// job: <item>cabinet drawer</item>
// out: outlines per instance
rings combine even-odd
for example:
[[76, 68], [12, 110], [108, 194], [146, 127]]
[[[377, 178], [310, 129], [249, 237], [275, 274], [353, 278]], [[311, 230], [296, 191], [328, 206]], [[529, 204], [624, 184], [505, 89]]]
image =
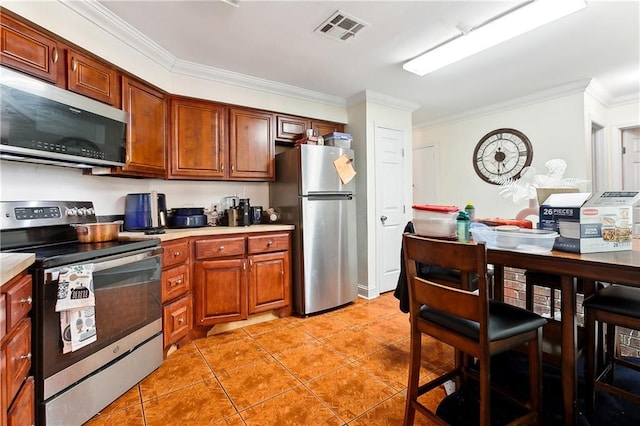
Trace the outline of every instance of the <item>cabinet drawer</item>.
[[34, 391], [34, 381], [33, 377], [29, 377], [25, 382], [9, 409], [7, 413], [7, 426], [35, 425], [35, 409], [34, 400], [35, 396]]
[[189, 268], [185, 265], [181, 265], [162, 272], [162, 302], [164, 303], [188, 292], [190, 287], [189, 274]]
[[177, 341], [181, 338], [186, 336], [191, 328], [193, 315], [192, 306], [192, 300], [191, 296], [186, 296], [169, 304], [163, 308], [163, 337], [164, 347], [166, 347]]
[[221, 238], [201, 240], [195, 242], [195, 250], [197, 259], [217, 258], [222, 257], [244, 255], [245, 251], [245, 237], [224, 237], [226, 238]]
[[163, 268], [166, 268], [186, 262], [189, 258], [189, 243], [187, 239], [183, 241], [175, 242], [165, 244], [161, 244], [164, 249], [163, 256]]
[[3, 350], [6, 356], [6, 368], [5, 373], [7, 401], [12, 401], [28, 374], [31, 366], [31, 323], [29, 318], [25, 318], [9, 333], [9, 337], [4, 345]]
[[288, 250], [289, 248], [289, 234], [274, 234], [270, 235], [250, 236], [248, 238], [248, 251], [250, 254], [257, 253], [281, 251]]
[[6, 300], [7, 330], [9, 330], [15, 326], [22, 318], [26, 317], [32, 306], [32, 279], [30, 275], [26, 275], [20, 279], [7, 290], [5, 294]]

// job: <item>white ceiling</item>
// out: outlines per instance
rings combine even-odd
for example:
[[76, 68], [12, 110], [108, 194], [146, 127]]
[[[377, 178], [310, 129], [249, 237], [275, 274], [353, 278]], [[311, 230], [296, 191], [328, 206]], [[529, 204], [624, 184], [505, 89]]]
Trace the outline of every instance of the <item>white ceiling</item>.
[[[419, 77], [402, 69], [402, 63], [457, 34], [459, 24], [476, 25], [524, 1], [293, 1], [239, 0], [239, 7], [233, 7], [219, 0], [165, 1], [103, 1], [99, 3], [169, 53], [175, 60], [191, 62], [345, 99], [366, 89], [419, 105], [413, 114], [414, 125], [432, 122], [560, 87], [567, 87], [594, 79], [605, 89], [604, 99], [612, 103], [637, 98], [640, 88], [640, 0], [617, 1], [589, 0], [586, 9], [423, 77]], [[337, 9], [371, 24], [350, 41], [340, 42], [315, 33], [315, 29]]]

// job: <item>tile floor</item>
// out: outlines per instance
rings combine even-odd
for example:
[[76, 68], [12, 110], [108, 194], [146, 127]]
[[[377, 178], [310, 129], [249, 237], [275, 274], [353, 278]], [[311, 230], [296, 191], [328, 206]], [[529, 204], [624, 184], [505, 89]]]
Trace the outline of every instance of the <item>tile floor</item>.
[[[408, 315], [399, 312], [397, 300], [389, 293], [371, 301], [359, 299], [353, 304], [337, 310], [308, 318], [290, 317], [268, 321], [193, 341], [170, 355], [158, 369], [93, 418], [87, 425], [135, 425], [150, 426], [163, 425], [402, 425], [409, 355], [409, 330]], [[423, 341], [429, 355], [423, 361], [423, 375], [439, 373], [453, 365], [453, 349], [425, 336]], [[444, 396], [444, 391], [438, 390], [423, 396], [423, 402], [434, 408]], [[416, 425], [428, 424], [424, 417], [416, 415]]]

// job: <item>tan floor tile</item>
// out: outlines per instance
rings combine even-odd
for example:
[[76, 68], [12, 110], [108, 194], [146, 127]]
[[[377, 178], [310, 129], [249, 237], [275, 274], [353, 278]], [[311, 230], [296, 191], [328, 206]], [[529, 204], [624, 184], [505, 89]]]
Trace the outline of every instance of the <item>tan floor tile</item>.
[[400, 340], [410, 337], [410, 324], [407, 316], [393, 315], [361, 326], [360, 329], [372, 335], [382, 339], [388, 342]]
[[145, 426], [145, 423], [142, 408], [142, 403], [137, 403], [139, 404], [129, 406], [125, 408], [105, 414], [99, 414], [95, 416], [86, 423], [85, 426], [109, 426], [116, 425], [139, 426]]
[[240, 413], [248, 426], [260, 426], [273, 425], [284, 426], [319, 425], [340, 426], [345, 423], [319, 399], [305, 388], [300, 386], [250, 408]]
[[303, 344], [312, 342], [317, 340], [315, 338], [307, 334], [298, 327], [289, 327], [271, 331], [260, 335], [254, 339], [271, 354], [275, 354]]
[[300, 384], [300, 382], [275, 360], [270, 358], [252, 364], [229, 373], [218, 375], [218, 379], [238, 410], [242, 410], [288, 390]]
[[108, 406], [103, 409], [99, 414], [106, 415], [111, 413], [131, 406], [140, 405], [142, 402], [138, 383], [136, 385], [122, 395]]
[[218, 426], [245, 426], [246, 424], [239, 414], [237, 414], [214, 422], [213, 425]]
[[317, 339], [322, 339], [354, 326], [330, 315], [324, 315], [326, 316], [321, 316], [309, 318], [305, 321], [298, 324], [299, 328]]
[[345, 421], [350, 421], [392, 396], [396, 391], [364, 370], [352, 364], [327, 374], [307, 383], [308, 387]]
[[[397, 394], [392, 397], [381, 404], [368, 411], [353, 421], [349, 422], [349, 426], [393, 426], [402, 425], [404, 417], [405, 403], [405, 396]], [[434, 426], [439, 424], [431, 421], [417, 412], [414, 421], [414, 426]]]
[[143, 401], [151, 399], [179, 389], [214, 377], [210, 368], [200, 354], [193, 354], [182, 356], [169, 356], [162, 364], [159, 368], [140, 382], [140, 390]]
[[318, 342], [314, 342], [274, 355], [295, 377], [304, 382], [341, 367], [351, 362], [343, 356], [336, 353]]
[[331, 316], [351, 325], [361, 325], [378, 320], [380, 317], [372, 307], [370, 304], [361, 304], [343, 308], [331, 313]]
[[339, 353], [344, 355], [351, 360], [356, 360], [384, 348], [384, 342], [377, 338], [360, 330], [352, 329], [348, 329], [344, 331], [328, 337], [322, 341], [328, 346]]
[[223, 345], [233, 342], [250, 339], [245, 331], [241, 329], [236, 329], [234, 330], [228, 331], [216, 334], [199, 339], [193, 341], [193, 344], [200, 350], [210, 349], [212, 347]]
[[223, 345], [214, 345], [203, 347], [201, 350], [202, 354], [209, 365], [213, 370], [215, 374], [220, 374], [229, 373], [245, 366], [262, 360], [271, 356], [253, 339], [249, 338], [236, 341], [231, 341]]
[[231, 403], [215, 379], [211, 379], [177, 391], [143, 402], [144, 413], [146, 421], [146, 426], [161, 426], [206, 425], [213, 424], [232, 415], [236, 412]]
[[255, 337], [263, 333], [279, 329], [292, 326], [291, 322], [285, 318], [279, 318], [275, 319], [244, 327], [243, 326], [243, 330], [250, 336]]
[[358, 365], [368, 371], [387, 384], [398, 390], [404, 389], [407, 385], [409, 366], [409, 353], [393, 347], [389, 347], [376, 352], [363, 358], [358, 361]]

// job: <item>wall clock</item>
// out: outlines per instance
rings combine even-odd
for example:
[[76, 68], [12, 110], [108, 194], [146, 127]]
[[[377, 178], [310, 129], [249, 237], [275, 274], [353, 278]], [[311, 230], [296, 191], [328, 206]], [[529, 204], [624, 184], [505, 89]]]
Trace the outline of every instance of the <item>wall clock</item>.
[[507, 179], [518, 179], [522, 170], [531, 164], [533, 155], [532, 145], [527, 137], [520, 131], [506, 128], [502, 128], [490, 132], [481, 138], [475, 148], [473, 155], [473, 159], [474, 169], [480, 178], [489, 183], [498, 185], [502, 183]]

